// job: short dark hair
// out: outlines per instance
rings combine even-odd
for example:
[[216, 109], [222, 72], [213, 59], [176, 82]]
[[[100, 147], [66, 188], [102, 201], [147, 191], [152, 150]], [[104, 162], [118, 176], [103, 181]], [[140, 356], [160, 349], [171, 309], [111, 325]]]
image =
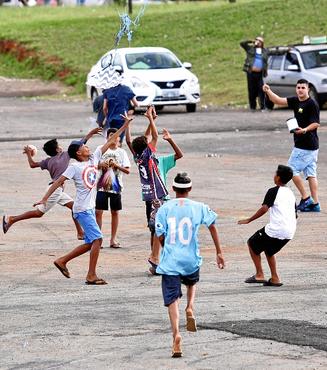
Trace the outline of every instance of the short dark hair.
[[281, 182], [285, 185], [292, 179], [293, 175], [293, 169], [288, 166], [282, 165], [278, 165], [277, 172], [276, 170], [276, 175], [280, 177]]
[[77, 152], [84, 143], [84, 141], [82, 140], [76, 140], [72, 141], [68, 148], [68, 151], [69, 157], [77, 160]]
[[113, 134], [117, 132], [119, 130], [116, 128], [109, 128], [107, 132], [107, 139], [111, 133]]
[[301, 84], [305, 84], [309, 86], [309, 81], [308, 81], [305, 79], [299, 79], [296, 84], [296, 85]]
[[143, 135], [143, 136], [136, 137], [132, 142], [132, 147], [136, 155], [141, 155], [146, 148], [147, 148], [148, 144], [147, 137]]
[[57, 151], [58, 145], [57, 139], [53, 139], [48, 141], [43, 145], [43, 149], [46, 154], [52, 157], [57, 155]]
[[190, 178], [186, 172], [182, 172], [184, 173], [178, 173], [174, 179], [174, 183], [179, 184], [183, 184], [184, 186], [188, 184], [191, 186], [187, 187], [181, 187], [173, 186], [173, 190], [176, 192], [181, 193], [185, 193], [189, 192], [192, 186], [192, 182]]

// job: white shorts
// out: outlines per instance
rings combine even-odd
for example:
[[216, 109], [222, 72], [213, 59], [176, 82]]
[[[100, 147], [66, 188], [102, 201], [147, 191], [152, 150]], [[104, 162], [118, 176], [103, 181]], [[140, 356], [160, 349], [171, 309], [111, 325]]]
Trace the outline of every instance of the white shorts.
[[[57, 204], [64, 206], [68, 203], [73, 201], [73, 200], [69, 195], [64, 192], [62, 187], [58, 187], [48, 199], [45, 205], [41, 204], [42, 205], [37, 205], [36, 208], [43, 213], [46, 213]], [[46, 188], [48, 189], [46, 191], [48, 190], [51, 185], [50, 186]]]

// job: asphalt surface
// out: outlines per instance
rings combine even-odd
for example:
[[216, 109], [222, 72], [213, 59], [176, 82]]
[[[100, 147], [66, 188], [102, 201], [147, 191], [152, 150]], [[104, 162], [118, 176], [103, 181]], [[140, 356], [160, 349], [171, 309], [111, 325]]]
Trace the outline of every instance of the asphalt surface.
[[[69, 263], [72, 279], [65, 279], [52, 264], [53, 260], [78, 245], [69, 212], [58, 206], [43, 218], [17, 223], [0, 240], [0, 369], [285, 369], [327, 369], [327, 278], [326, 223], [327, 197], [326, 110], [321, 113], [319, 172], [320, 198], [322, 212], [318, 214], [300, 214], [296, 236], [277, 256], [278, 266], [284, 285], [280, 289], [242, 283], [254, 272], [246, 247], [246, 239], [268, 221], [268, 215], [248, 225], [237, 225], [237, 219], [253, 214], [259, 207], [267, 189], [273, 185], [273, 173], [279, 163], [286, 163], [292, 147], [292, 138], [286, 130], [285, 120], [293, 114], [287, 110], [251, 113], [244, 110], [222, 110], [185, 114], [183, 109], [177, 108], [161, 112], [158, 119], [159, 132], [163, 127], [170, 129], [185, 155], [169, 175], [169, 183], [178, 171], [188, 171], [193, 180], [192, 198], [209, 204], [218, 214], [218, 228], [227, 264], [225, 271], [218, 271], [214, 261], [214, 249], [207, 230], [201, 228], [200, 239], [204, 259], [196, 300], [196, 315], [199, 329], [197, 333], [186, 333], [184, 316], [185, 296], [181, 301], [181, 319], [184, 358], [170, 359], [171, 337], [168, 316], [161, 297], [160, 278], [148, 275], [146, 259], [149, 252], [149, 236], [145, 224], [144, 207], [140, 199], [138, 176], [134, 165], [129, 176], [125, 176], [125, 187], [118, 239], [124, 247], [118, 250], [109, 250], [109, 217], [106, 213], [104, 225], [104, 248], [100, 254], [98, 273], [110, 283], [102, 287], [84, 286], [88, 255], [83, 256]], [[0, 188], [1, 196], [0, 212], [13, 215], [32, 209], [32, 204], [41, 198], [48, 181], [48, 174], [38, 169], [30, 169], [22, 152], [24, 144], [35, 144], [39, 150], [36, 159], [43, 158], [41, 147], [45, 140], [56, 137], [65, 149], [72, 138], [83, 136], [89, 130], [91, 113], [89, 103], [11, 99], [0, 99], [1, 143]], [[132, 129], [134, 135], [142, 134], [147, 121], [137, 114]], [[159, 152], [167, 154], [170, 150], [166, 143], [160, 142]], [[98, 137], [90, 141], [91, 149], [102, 143], [102, 139]], [[69, 183], [66, 191], [74, 196], [74, 187]], [[265, 272], [269, 278], [267, 263], [263, 261]]]

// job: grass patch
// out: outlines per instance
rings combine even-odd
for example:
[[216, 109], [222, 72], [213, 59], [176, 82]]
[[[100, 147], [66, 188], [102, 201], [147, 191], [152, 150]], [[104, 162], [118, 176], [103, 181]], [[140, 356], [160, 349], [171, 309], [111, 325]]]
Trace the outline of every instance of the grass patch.
[[[218, 105], [238, 105], [246, 103], [246, 83], [242, 68], [244, 53], [239, 44], [240, 40], [251, 38], [263, 31], [268, 45], [285, 44], [301, 42], [303, 35], [320, 35], [325, 33], [327, 20], [322, 14], [325, 7], [325, 0], [316, 0], [314, 8], [311, 2], [300, 2], [296, 0], [245, 0], [230, 4], [225, 0], [214, 2], [166, 4], [147, 7], [145, 14], [141, 19], [141, 26], [134, 31], [132, 46], [164, 46], [175, 52], [182, 61], [190, 61], [193, 65], [193, 70], [199, 77], [201, 85], [203, 103]], [[113, 47], [115, 35], [119, 28], [118, 10], [114, 5], [94, 8], [85, 7], [73, 8], [49, 8], [44, 7], [26, 8], [1, 8], [0, 17], [0, 39], [8, 39], [17, 40], [41, 55], [41, 62], [37, 65], [15, 63], [12, 57], [2, 56], [0, 74], [7, 76], [40, 77], [46, 79], [58, 78], [47, 61], [47, 56], [56, 56], [62, 61], [62, 65], [68, 68], [70, 73], [64, 76], [64, 82], [75, 87], [75, 93], [84, 93], [86, 75], [90, 68], [105, 52]], [[128, 46], [125, 38], [120, 46], [124, 47]], [[136, 6], [133, 12], [136, 16], [137, 10]]]

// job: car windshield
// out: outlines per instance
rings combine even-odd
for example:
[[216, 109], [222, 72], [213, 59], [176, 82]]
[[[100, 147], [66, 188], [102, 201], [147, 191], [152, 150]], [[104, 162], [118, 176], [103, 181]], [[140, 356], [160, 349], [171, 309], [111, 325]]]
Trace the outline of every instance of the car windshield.
[[162, 69], [180, 68], [181, 64], [173, 54], [166, 52], [155, 52], [149, 53], [148, 51], [144, 53], [133, 53], [125, 55], [127, 67], [132, 70]]
[[327, 49], [322, 49], [324, 50], [318, 50], [306, 52], [301, 53], [304, 65], [306, 69], [310, 69], [322, 67], [326, 67], [327, 65]]

